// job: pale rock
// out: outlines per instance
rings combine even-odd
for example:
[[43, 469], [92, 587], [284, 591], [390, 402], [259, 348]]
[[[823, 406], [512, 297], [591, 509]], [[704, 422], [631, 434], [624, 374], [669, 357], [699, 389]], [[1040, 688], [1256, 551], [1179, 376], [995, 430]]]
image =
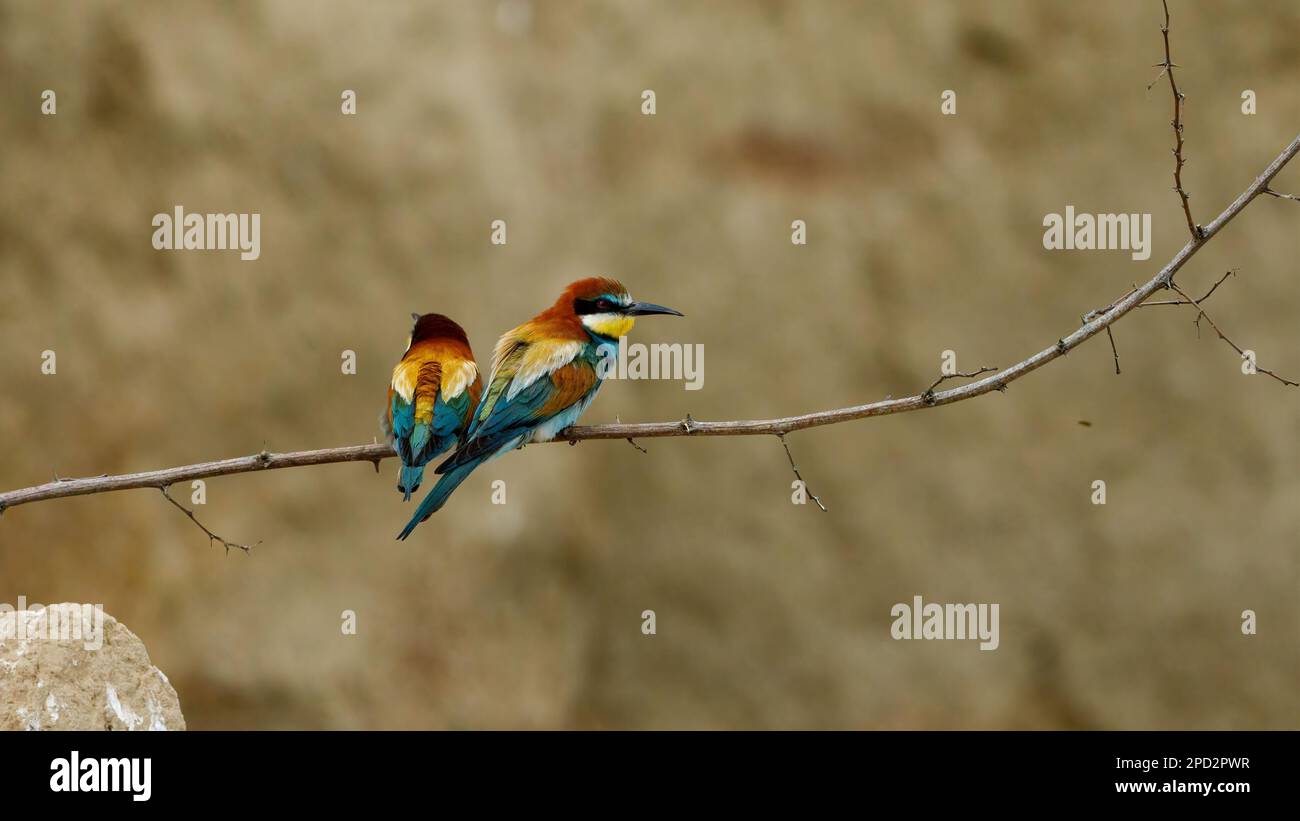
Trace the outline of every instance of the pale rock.
[[[145, 647], [138, 637], [108, 614], [102, 615], [102, 636], [96, 635], [97, 617], [92, 609], [67, 603], [19, 613], [0, 611], [0, 730], [185, 730], [177, 694], [165, 675], [152, 664]], [[80, 619], [81, 634], [65, 632], [51, 638], [49, 627], [51, 610], [56, 624], [73, 624]], [[17, 625], [26, 620], [25, 636], [16, 635]]]

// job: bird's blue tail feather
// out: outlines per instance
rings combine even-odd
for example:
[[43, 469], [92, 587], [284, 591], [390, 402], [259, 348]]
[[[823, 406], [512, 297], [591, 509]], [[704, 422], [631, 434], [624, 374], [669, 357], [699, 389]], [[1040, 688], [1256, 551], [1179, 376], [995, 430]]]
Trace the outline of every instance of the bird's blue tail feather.
[[424, 466], [403, 466], [399, 474], [398, 489], [404, 493], [403, 501], [409, 501], [413, 493], [418, 490], [421, 484], [424, 471]]
[[438, 481], [421, 502], [402, 532], [397, 536], [397, 540], [405, 540], [419, 524], [427, 519], [440, 509], [455, 490], [479, 464], [486, 460], [487, 456], [465, 464], [440, 476]]

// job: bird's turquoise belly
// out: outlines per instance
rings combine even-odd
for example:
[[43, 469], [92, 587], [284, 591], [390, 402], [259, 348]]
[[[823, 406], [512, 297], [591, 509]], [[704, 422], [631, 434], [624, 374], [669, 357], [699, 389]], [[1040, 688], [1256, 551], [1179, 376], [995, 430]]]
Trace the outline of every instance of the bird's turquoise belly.
[[535, 428], [529, 442], [544, 442], [552, 440], [562, 430], [575, 423], [593, 399], [599, 388], [599, 382], [596, 387], [588, 395], [585, 399], [558, 413], [549, 420]]

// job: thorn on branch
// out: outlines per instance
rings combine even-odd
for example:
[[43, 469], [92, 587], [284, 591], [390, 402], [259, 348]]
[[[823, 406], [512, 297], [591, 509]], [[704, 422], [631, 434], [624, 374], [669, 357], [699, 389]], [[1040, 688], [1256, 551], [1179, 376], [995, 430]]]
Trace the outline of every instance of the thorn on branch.
[[246, 553], [250, 553], [253, 547], [260, 545], [261, 541], [251, 545], [247, 545], [228, 541], [210, 530], [199, 521], [193, 511], [183, 506], [172, 497], [169, 492], [169, 486], [160, 486], [159, 490], [167, 501], [180, 510], [198, 527], [209, 537], [209, 544], [215, 542], [220, 543], [225, 549], [228, 556], [231, 548], [239, 549]]
[[823, 512], [827, 512], [827, 508], [823, 504], [818, 496], [813, 493], [801, 475], [793, 457], [785, 437], [785, 432], [780, 432], [776, 434], [781, 442], [785, 451], [793, 472], [797, 479], [802, 485], [804, 490]]
[[695, 421], [688, 412], [685, 417], [680, 423], [683, 429], [686, 434], [691, 434], [695, 432]]
[[1290, 200], [1300, 202], [1300, 197], [1294, 195], [1281, 193], [1273, 190], [1267, 187], [1263, 189], [1263, 193], [1277, 198]]
[[648, 452], [645, 448], [641, 446], [631, 437], [627, 437], [626, 440], [629, 444], [637, 450], [644, 454], [648, 454]]

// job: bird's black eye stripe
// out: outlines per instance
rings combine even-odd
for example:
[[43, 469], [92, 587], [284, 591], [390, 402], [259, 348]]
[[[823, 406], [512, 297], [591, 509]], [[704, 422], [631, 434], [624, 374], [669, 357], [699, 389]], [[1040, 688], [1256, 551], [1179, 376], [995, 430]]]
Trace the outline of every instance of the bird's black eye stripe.
[[605, 313], [621, 310], [621, 306], [607, 298], [603, 297], [596, 299], [574, 299], [574, 310], [576, 314], [583, 315], [597, 313]]

